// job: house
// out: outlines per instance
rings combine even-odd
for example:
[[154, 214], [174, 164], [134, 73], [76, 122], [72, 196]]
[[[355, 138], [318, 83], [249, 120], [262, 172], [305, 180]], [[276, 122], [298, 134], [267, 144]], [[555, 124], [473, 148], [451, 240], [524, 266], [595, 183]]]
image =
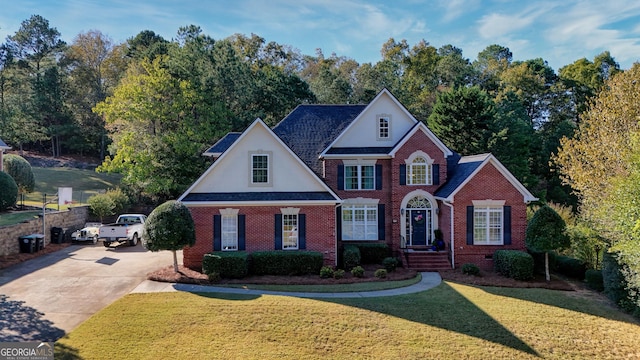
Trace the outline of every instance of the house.
[[0, 171], [2, 171], [4, 170], [3, 165], [3, 158], [4, 152], [5, 150], [9, 150], [12, 148], [6, 144], [1, 138], [0, 140]]
[[[405, 265], [421, 270], [456, 267], [466, 263], [474, 263], [483, 268], [492, 268], [492, 256], [496, 249], [525, 249], [526, 205], [537, 199], [491, 154], [460, 156], [443, 144], [424, 124], [418, 120], [385, 88], [367, 105], [300, 105], [271, 130], [260, 118], [241, 133], [229, 133], [204, 153], [215, 161], [179, 199], [191, 210], [196, 226], [196, 244], [184, 250], [184, 265], [199, 269], [204, 254], [214, 251], [312, 250], [324, 253], [325, 264], [338, 266], [338, 254], [345, 243], [387, 243], [394, 255], [402, 258]], [[438, 228], [445, 240], [445, 251], [430, 251]]]

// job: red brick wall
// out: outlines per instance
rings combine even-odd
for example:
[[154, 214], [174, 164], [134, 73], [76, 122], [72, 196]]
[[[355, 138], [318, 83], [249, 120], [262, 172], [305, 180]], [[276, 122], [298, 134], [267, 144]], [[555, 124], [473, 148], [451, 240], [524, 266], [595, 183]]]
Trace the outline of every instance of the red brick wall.
[[[335, 206], [291, 206], [300, 209], [299, 213], [306, 215], [306, 251], [319, 251], [324, 254], [324, 262], [328, 265], [336, 265], [335, 234]], [[239, 215], [246, 215], [245, 230], [245, 237], [246, 251], [250, 253], [256, 251], [267, 251], [275, 249], [274, 234], [275, 230], [274, 215], [281, 213], [281, 209], [288, 206], [265, 206], [263, 207], [239, 207]], [[191, 207], [190, 211], [194, 220], [196, 232], [196, 244], [183, 250], [183, 261], [185, 266], [200, 271], [204, 254], [213, 252], [213, 215], [220, 215], [220, 208], [214, 207]]]
[[[473, 263], [484, 269], [493, 269], [493, 260], [488, 258], [498, 249], [508, 249], [525, 250], [526, 212], [526, 205], [523, 200], [523, 195], [497, 170], [493, 164], [488, 163], [480, 172], [455, 195], [454, 201], [455, 209], [454, 213], [455, 219], [455, 266], [458, 267], [465, 263]], [[500, 200], [505, 200], [505, 205], [511, 206], [511, 216], [512, 244], [500, 246], [492, 245], [466, 245], [466, 212], [467, 206], [473, 206], [472, 200], [487, 200], [485, 199]]]

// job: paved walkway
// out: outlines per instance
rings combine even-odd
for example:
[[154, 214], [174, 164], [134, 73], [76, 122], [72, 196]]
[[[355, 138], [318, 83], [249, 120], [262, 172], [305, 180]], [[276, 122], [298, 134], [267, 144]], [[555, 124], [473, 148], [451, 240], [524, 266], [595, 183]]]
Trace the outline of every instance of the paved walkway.
[[192, 292], [211, 292], [233, 294], [256, 295], [273, 295], [288, 296], [306, 298], [360, 298], [377, 297], [394, 296], [415, 293], [430, 289], [440, 284], [442, 280], [438, 272], [421, 272], [422, 280], [418, 283], [405, 287], [385, 290], [356, 292], [319, 293], [307, 292], [294, 292], [255, 290], [248, 289], [185, 284], [165, 283], [146, 280], [139, 284], [131, 293], [175, 292], [177, 291]]

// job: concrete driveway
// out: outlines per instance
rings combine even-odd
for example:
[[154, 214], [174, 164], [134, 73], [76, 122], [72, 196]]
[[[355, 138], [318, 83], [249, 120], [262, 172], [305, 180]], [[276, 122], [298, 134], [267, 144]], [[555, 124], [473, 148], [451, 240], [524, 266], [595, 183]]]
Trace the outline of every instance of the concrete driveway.
[[0, 342], [31, 341], [55, 341], [100, 310], [131, 291], [146, 279], [147, 273], [172, 264], [172, 255], [170, 251], [149, 252], [139, 245], [135, 247], [106, 248], [99, 243], [95, 245], [72, 245], [57, 252], [45, 255], [0, 271]]

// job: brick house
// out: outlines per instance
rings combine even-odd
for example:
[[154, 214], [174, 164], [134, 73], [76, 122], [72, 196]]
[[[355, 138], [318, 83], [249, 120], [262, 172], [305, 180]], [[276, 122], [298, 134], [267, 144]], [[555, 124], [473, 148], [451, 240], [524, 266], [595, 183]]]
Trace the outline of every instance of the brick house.
[[[196, 225], [196, 245], [184, 250], [184, 265], [199, 269], [204, 254], [214, 251], [309, 250], [323, 252], [325, 264], [338, 266], [338, 254], [343, 245], [348, 243], [379, 242], [388, 244], [394, 256], [402, 258], [405, 265], [420, 270], [432, 270], [454, 267], [471, 262], [483, 268], [492, 268], [492, 255], [496, 249], [525, 249], [526, 205], [537, 199], [491, 154], [461, 156], [450, 150], [421, 122], [415, 119], [389, 91], [384, 88], [369, 105], [300, 105], [271, 130], [260, 118], [241, 133], [229, 133], [204, 153], [214, 159], [213, 165], [178, 199], [190, 208]], [[445, 251], [431, 251], [439, 231], [443, 236]]]

